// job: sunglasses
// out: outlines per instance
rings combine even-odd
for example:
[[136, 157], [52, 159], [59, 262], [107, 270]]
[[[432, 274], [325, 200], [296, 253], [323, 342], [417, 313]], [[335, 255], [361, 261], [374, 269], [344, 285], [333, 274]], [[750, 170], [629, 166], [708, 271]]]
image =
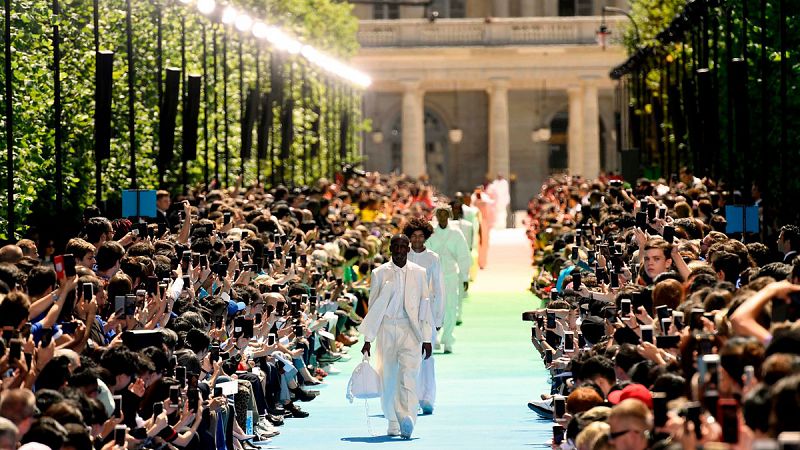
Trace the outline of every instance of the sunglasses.
[[629, 429], [615, 432], [610, 432], [608, 433], [608, 437], [609, 441], [619, 438], [624, 435], [628, 433], [633, 431], [637, 431], [638, 430]]

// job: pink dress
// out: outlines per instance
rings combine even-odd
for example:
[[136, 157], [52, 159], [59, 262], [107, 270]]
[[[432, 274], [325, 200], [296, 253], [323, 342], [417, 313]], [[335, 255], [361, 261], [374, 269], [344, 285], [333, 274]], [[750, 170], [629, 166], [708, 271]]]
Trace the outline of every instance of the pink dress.
[[478, 250], [478, 263], [480, 268], [484, 269], [487, 264], [490, 233], [495, 221], [495, 209], [494, 200], [484, 192], [472, 194], [472, 205], [478, 208], [481, 214], [479, 235], [480, 243]]

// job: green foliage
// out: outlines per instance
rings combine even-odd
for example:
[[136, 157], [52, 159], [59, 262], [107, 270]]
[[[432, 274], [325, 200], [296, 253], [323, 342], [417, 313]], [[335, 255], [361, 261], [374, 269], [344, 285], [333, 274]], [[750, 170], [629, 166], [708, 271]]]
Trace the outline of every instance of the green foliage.
[[[800, 3], [787, 0], [767, 0], [762, 14], [762, 0], [732, 0], [708, 10], [706, 43], [700, 26], [693, 26], [676, 44], [665, 46], [654, 37], [669, 26], [676, 14], [682, 10], [685, 0], [634, 0], [631, 11], [642, 35], [642, 44], [654, 47], [657, 51], [627, 80], [631, 87], [644, 77], [648, 92], [636, 96], [636, 89], [631, 89], [631, 103], [642, 123], [645, 164], [654, 165], [663, 176], [669, 167], [677, 168], [678, 164], [694, 166], [696, 173], [710, 175], [723, 182], [729, 190], [740, 189], [746, 194], [752, 181], [758, 181], [768, 203], [775, 207], [772, 217], [785, 221], [796, 220], [800, 212], [789, 200], [800, 195], [800, 133], [795, 125], [800, 119], [800, 35]], [[712, 77], [709, 92], [701, 92], [699, 86], [683, 83], [688, 79], [675, 75], [683, 71], [696, 82], [695, 72], [701, 68], [709, 68]], [[744, 86], [732, 85], [730, 60], [743, 57], [746, 62], [746, 77]], [[701, 130], [696, 126], [698, 107], [717, 108], [712, 114], [718, 126], [714, 129]], [[736, 99], [743, 99], [749, 142], [739, 140], [741, 128], [735, 121]], [[630, 28], [625, 37], [630, 52], [636, 51]], [[687, 103], [692, 98], [699, 99], [707, 93], [705, 105]], [[786, 73], [782, 76], [781, 57], [782, 46], [785, 50]], [[710, 137], [719, 141], [713, 148], [701, 140]], [[785, 35], [781, 37], [780, 14], [785, 16]], [[781, 94], [781, 80], [786, 84], [786, 95]], [[669, 96], [670, 87], [675, 95]]]
[[[12, 0], [12, 52], [14, 129], [14, 167], [16, 238], [33, 226], [43, 233], [54, 218], [67, 228], [95, 198], [94, 135], [95, 48], [91, 1], [85, 0], [60, 0], [61, 15], [52, 15], [52, 0]], [[186, 66], [185, 74], [203, 74], [204, 65], [208, 73], [203, 83], [209, 103], [201, 102], [199, 121], [197, 159], [186, 164], [189, 185], [203, 184], [205, 169], [212, 180], [217, 171], [232, 184], [240, 174], [241, 121], [242, 103], [248, 90], [258, 85], [261, 92], [268, 92], [271, 84], [269, 64], [278, 61], [269, 47], [233, 30], [216, 26], [199, 13], [176, 2], [160, 0], [132, 1], [136, 171], [138, 187], [166, 188], [179, 195], [182, 186], [181, 149], [182, 101], [175, 131], [175, 159], [168, 165], [163, 181], [157, 173], [159, 102], [159, 62], [157, 19], [160, 6], [162, 27], [161, 68]], [[296, 99], [293, 123], [295, 131], [289, 159], [274, 167], [269, 159], [257, 163], [255, 131], [253, 135], [253, 157], [244, 164], [243, 182], [254, 183], [260, 164], [262, 182], [271, 180], [273, 169], [302, 167], [288, 183], [308, 182], [331, 174], [337, 161], [340, 107], [359, 111], [359, 93], [341, 92], [341, 97], [354, 100], [336, 104], [330, 90], [337, 85], [325, 81], [327, 76], [312, 69], [301, 57], [282, 57], [284, 94]], [[99, 50], [114, 50], [111, 157], [102, 164], [102, 198], [112, 204], [119, 201], [120, 189], [130, 187], [129, 82], [125, 0], [99, 1]], [[349, 4], [330, 0], [241, 0], [235, 5], [291, 32], [299, 39], [346, 59], [357, 51], [357, 22]], [[64, 202], [62, 212], [56, 216], [53, 49], [52, 40], [54, 25], [60, 26], [61, 64]], [[361, 117], [352, 117], [347, 159], [356, 159]], [[0, 239], [14, 238], [7, 235], [6, 194], [0, 197]], [[279, 145], [281, 105], [274, 104], [274, 146]], [[0, 163], [6, 167], [5, 126], [0, 132]], [[320, 142], [320, 150], [314, 161], [307, 161], [312, 143]], [[318, 136], [311, 131], [319, 113], [321, 117]], [[307, 86], [304, 90], [298, 74], [303, 70]], [[5, 187], [6, 170], [1, 171], [0, 182]], [[227, 43], [226, 59], [222, 57], [223, 39]], [[215, 149], [219, 150], [219, 166], [215, 166]], [[295, 67], [293, 82], [288, 79], [291, 67]], [[6, 81], [0, 70], [0, 87]], [[203, 139], [206, 122], [208, 142]], [[229, 158], [224, 160], [226, 142]], [[229, 75], [223, 85], [223, 71]], [[240, 66], [239, 45], [243, 51]], [[255, 66], [258, 51], [260, 67]], [[205, 41], [206, 61], [202, 58]], [[6, 26], [0, 16], [0, 27]], [[5, 63], [0, 53], [0, 66]]]

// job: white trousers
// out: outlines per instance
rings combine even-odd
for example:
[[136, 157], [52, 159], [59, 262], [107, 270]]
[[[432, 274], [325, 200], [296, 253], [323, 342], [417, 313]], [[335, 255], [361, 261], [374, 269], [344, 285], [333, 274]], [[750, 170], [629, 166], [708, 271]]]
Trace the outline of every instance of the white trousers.
[[[428, 402], [432, 407], [435, 403], [436, 393], [435, 367], [433, 354], [429, 359], [425, 359], [423, 354], [419, 375], [417, 381], [417, 393], [420, 405], [424, 402]], [[432, 347], [436, 347], [437, 335], [437, 330], [432, 326]]]
[[443, 322], [441, 342], [445, 349], [451, 350], [455, 340], [453, 334], [456, 324], [460, 293], [464, 286], [460, 286], [460, 282], [457, 274], [450, 276], [444, 276], [444, 282], [445, 294], [446, 298], [445, 311]]
[[382, 380], [382, 391], [381, 401], [384, 417], [389, 421], [390, 425], [396, 425], [402, 417], [410, 416], [413, 422], [416, 422], [418, 403], [416, 382], [422, 358], [422, 346], [410, 325], [408, 319], [392, 320], [384, 317], [377, 336], [376, 355], [379, 361], [378, 370]]

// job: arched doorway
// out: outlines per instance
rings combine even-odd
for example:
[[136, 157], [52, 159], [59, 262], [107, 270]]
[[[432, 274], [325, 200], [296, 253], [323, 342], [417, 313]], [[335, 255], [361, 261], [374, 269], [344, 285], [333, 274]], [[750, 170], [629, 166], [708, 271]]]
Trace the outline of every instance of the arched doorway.
[[[424, 122], [425, 128], [425, 142], [426, 172], [429, 182], [445, 193], [449, 192], [449, 182], [448, 178], [449, 166], [449, 152], [448, 127], [439, 114], [429, 108], [425, 108]], [[391, 150], [392, 170], [398, 172], [402, 171], [402, 119], [399, 114], [394, 122], [391, 134]]]

